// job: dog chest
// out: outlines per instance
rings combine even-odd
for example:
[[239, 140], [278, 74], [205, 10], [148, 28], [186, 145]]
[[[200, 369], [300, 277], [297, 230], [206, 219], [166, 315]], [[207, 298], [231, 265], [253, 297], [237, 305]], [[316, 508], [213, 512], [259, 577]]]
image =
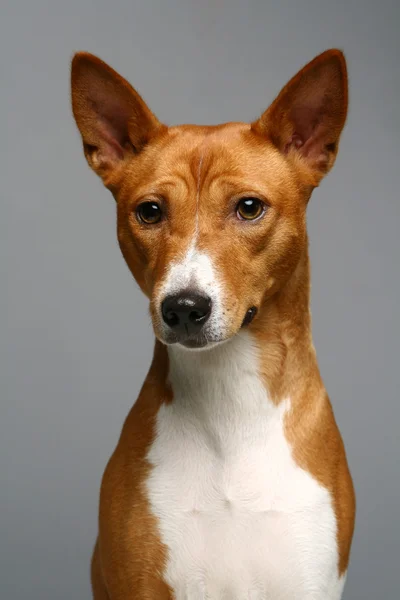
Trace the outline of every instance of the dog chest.
[[152, 467], [146, 485], [150, 509], [157, 518], [160, 537], [167, 550], [167, 563], [164, 578], [173, 590], [177, 600], [223, 599], [276, 600], [339, 600], [343, 583], [338, 577], [337, 526], [330, 493], [307, 472], [297, 465], [285, 433], [285, 418], [290, 409], [290, 398], [273, 405], [258, 373], [258, 360], [250, 337], [244, 335], [233, 342], [204, 353], [170, 352], [170, 381], [173, 392], [173, 401], [160, 407], [156, 421], [155, 436], [147, 457]]
[[148, 457], [153, 467], [147, 486], [151, 509], [158, 519], [161, 540], [167, 548], [168, 560], [165, 577], [178, 599], [222, 598], [253, 599], [340, 599], [341, 584], [338, 580], [337, 562], [336, 524], [330, 493], [296, 465], [284, 434], [284, 417], [288, 403], [255, 418], [250, 414], [237, 423], [234, 418], [229, 422], [214, 424], [218, 431], [197, 418], [196, 414], [187, 414], [173, 406], [163, 407], [158, 416], [157, 435]]

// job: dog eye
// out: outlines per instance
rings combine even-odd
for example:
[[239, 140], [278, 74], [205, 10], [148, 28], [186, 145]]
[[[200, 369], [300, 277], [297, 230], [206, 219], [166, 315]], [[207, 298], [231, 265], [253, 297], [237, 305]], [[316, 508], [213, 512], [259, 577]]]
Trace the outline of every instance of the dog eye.
[[156, 202], [152, 201], [145, 201], [138, 206], [137, 211], [137, 216], [139, 220], [143, 223], [148, 224], [154, 224], [158, 223], [161, 219], [162, 215], [161, 207]]
[[257, 198], [250, 197], [246, 197], [241, 199], [238, 203], [236, 209], [236, 213], [239, 219], [244, 220], [254, 220], [260, 217], [264, 213], [266, 208], [263, 202]]

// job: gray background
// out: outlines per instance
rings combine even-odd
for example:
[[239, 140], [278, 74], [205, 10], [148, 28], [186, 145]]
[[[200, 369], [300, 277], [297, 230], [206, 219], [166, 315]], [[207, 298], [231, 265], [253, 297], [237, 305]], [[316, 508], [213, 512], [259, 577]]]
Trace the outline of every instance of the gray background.
[[294, 73], [323, 49], [338, 45], [347, 53], [351, 90], [351, 108], [336, 168], [314, 195], [309, 212], [313, 282], [313, 329], [320, 365], [347, 448], [358, 497], [358, 520], [345, 598], [349, 600], [397, 599], [398, 595], [400, 540], [399, 495], [399, 292], [399, 4], [394, 0], [354, 0], [204, 1], [16, 0], [1, 2], [1, 94], [1, 207], [0, 230], [1, 331], [0, 502], [0, 595], [2, 599], [69, 600], [90, 598], [88, 571], [89, 559], [96, 533], [98, 490], [102, 472], [147, 370], [152, 352], [152, 335], [146, 304], [123, 262], [116, 242], [114, 201], [85, 164], [69, 103], [69, 60], [74, 50], [87, 49], [107, 60], [139, 89], [161, 120], [171, 123], [186, 122], [211, 123], [255, 118]]

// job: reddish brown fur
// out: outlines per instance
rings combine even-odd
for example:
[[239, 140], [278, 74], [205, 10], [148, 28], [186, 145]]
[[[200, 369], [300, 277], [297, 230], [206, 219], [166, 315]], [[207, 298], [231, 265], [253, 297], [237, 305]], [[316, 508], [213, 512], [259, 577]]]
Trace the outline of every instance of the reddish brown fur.
[[[182, 126], [170, 128], [161, 125], [132, 87], [99, 59], [84, 53], [76, 54], [72, 67], [72, 94], [74, 115], [83, 138], [86, 159], [113, 193], [117, 202], [119, 243], [126, 262], [144, 293], [149, 297], [155, 332], [159, 334], [158, 292], [168, 265], [187, 250], [194, 233], [196, 210], [199, 217], [198, 247], [206, 250], [222, 277], [226, 292], [225, 311], [229, 325], [228, 336], [234, 335], [239, 329], [248, 306], [258, 306], [258, 315], [250, 327], [259, 343], [264, 381], [274, 402], [290, 396], [292, 408], [285, 425], [297, 462], [332, 492], [338, 524], [339, 574], [347, 569], [354, 523], [354, 494], [343, 445], [321, 378], [311, 338], [309, 307], [309, 267], [306, 226], [306, 208], [311, 192], [333, 165], [347, 110], [347, 77], [344, 56], [334, 49], [316, 58], [291, 80], [268, 110], [254, 124], [234, 123], [213, 127]], [[154, 599], [172, 597], [162, 577], [166, 554], [157, 534], [157, 525], [149, 510], [143, 487], [149, 471], [145, 456], [154, 436], [154, 420], [161, 402], [173, 401], [166, 382], [168, 367], [167, 350], [157, 341], [153, 364], [139, 397], [125, 423], [118, 446], [105, 472], [101, 493], [99, 535], [91, 570], [95, 600], [130, 598]], [[235, 205], [241, 196], [257, 196], [269, 205], [265, 217], [256, 223], [241, 223], [235, 216]], [[168, 218], [151, 228], [138, 222], [134, 212], [143, 199], [159, 200]]]
[[145, 458], [154, 435], [154, 422], [159, 406], [171, 399], [171, 393], [166, 382], [168, 363], [166, 349], [157, 341], [152, 365], [138, 399], [126, 419], [118, 445], [108, 464], [103, 477], [100, 499], [99, 534], [92, 562], [92, 582], [95, 598], [108, 598], [105, 588], [110, 592], [112, 599], [124, 599], [132, 597], [132, 590], [135, 590], [135, 597], [145, 600], [171, 598], [170, 590], [161, 578], [166, 558], [166, 552], [158, 538], [156, 521], [149, 511], [143, 485], [148, 475], [150, 467]]

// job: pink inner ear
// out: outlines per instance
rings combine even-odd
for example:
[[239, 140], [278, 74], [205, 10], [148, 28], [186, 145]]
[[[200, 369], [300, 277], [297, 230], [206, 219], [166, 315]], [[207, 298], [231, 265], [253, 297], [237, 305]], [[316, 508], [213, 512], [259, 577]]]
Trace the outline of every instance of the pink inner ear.
[[329, 153], [325, 147], [327, 140], [329, 117], [330, 113], [334, 108], [327, 89], [317, 89], [313, 96], [309, 94], [300, 98], [291, 109], [289, 118], [293, 126], [294, 130], [291, 136], [285, 145], [284, 150], [286, 153], [292, 148], [299, 149], [303, 156], [313, 160], [316, 165], [322, 166], [329, 159]]
[[109, 145], [113, 154], [115, 151], [120, 159], [123, 155], [123, 149], [129, 139], [128, 130], [128, 123], [130, 115], [129, 108], [123, 98], [115, 98], [101, 90], [97, 92], [95, 99], [91, 101], [93, 111], [97, 116], [98, 123], [97, 124], [99, 137], [103, 140], [103, 145]]
[[286, 144], [284, 148], [284, 153], [286, 153], [291, 149], [289, 148], [293, 147], [297, 149], [304, 145], [304, 142], [300, 135], [296, 133], [294, 133], [290, 138]]
[[287, 153], [291, 147], [298, 149], [302, 147], [314, 137], [319, 124], [323, 118], [323, 115], [320, 107], [304, 106], [294, 106], [290, 115], [290, 120], [293, 124], [295, 130], [285, 145], [284, 150]]
[[322, 168], [329, 161], [329, 153], [335, 149], [335, 144], [331, 144], [325, 145], [326, 129], [323, 125], [320, 125], [315, 128], [308, 139], [303, 139], [298, 133], [294, 133], [287, 142], [284, 148], [284, 152], [287, 153], [293, 148], [298, 149], [303, 157], [311, 159], [316, 167]]
[[295, 124], [295, 128], [299, 135], [305, 140], [310, 137], [317, 126], [323, 118], [324, 113], [327, 113], [323, 103], [323, 98], [314, 98], [312, 103], [308, 101], [306, 105], [302, 104], [296, 105], [292, 108], [290, 115], [291, 121]]
[[100, 122], [99, 125], [99, 133], [103, 142], [99, 148], [100, 157], [102, 157], [106, 160], [107, 158], [113, 160], [122, 160], [124, 154], [123, 147], [119, 141], [115, 130], [110, 126], [109, 122]]

